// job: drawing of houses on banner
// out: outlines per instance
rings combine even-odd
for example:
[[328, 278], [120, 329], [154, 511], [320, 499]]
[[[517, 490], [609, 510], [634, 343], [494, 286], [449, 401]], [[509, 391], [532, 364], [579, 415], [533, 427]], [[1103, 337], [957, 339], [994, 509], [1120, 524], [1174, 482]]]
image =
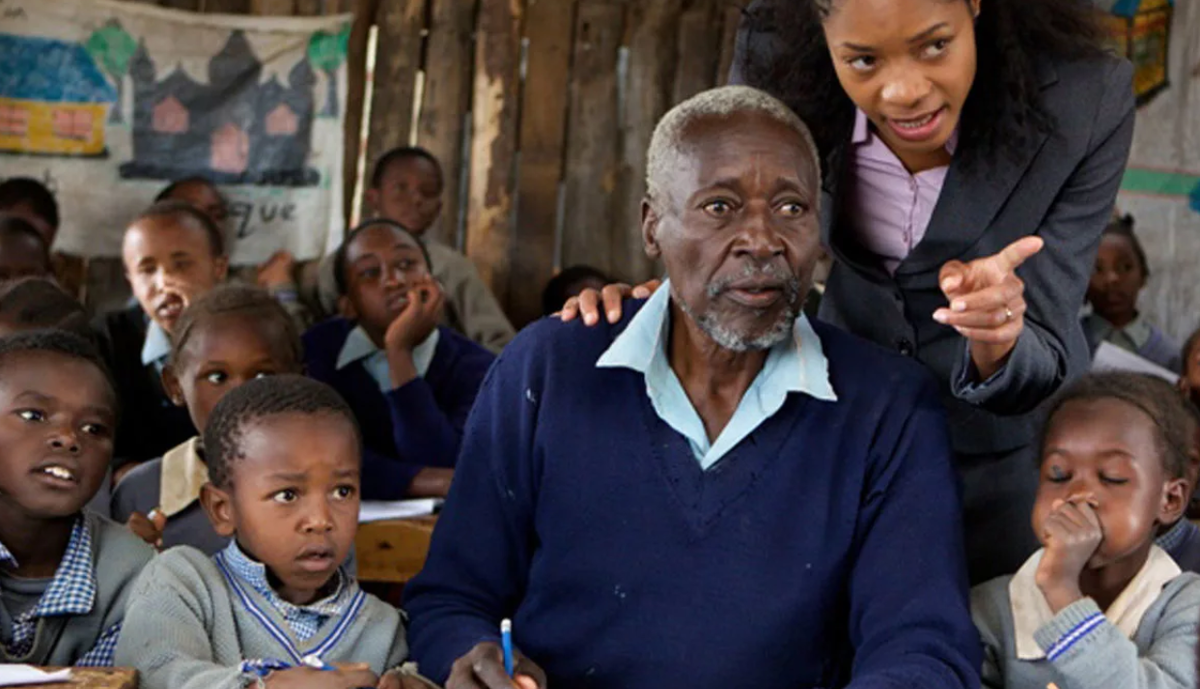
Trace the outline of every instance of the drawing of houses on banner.
[[117, 91], [108, 81], [84, 46], [77, 43], [40, 37], [0, 34], [0, 61], [4, 66], [0, 76], [0, 151], [25, 154], [60, 156], [103, 156], [107, 154], [105, 141], [107, 113], [117, 100]]
[[139, 47], [128, 68], [133, 85], [133, 159], [121, 166], [121, 177], [172, 180], [199, 175], [221, 184], [266, 184], [280, 186], [311, 186], [319, 183], [320, 173], [306, 166], [312, 145], [315, 73], [306, 55], [290, 71], [286, 86], [276, 77], [260, 84], [263, 67], [241, 31], [232, 31], [223, 48], [208, 64], [208, 83], [199, 83], [179, 67], [158, 81], [156, 65], [143, 46]]

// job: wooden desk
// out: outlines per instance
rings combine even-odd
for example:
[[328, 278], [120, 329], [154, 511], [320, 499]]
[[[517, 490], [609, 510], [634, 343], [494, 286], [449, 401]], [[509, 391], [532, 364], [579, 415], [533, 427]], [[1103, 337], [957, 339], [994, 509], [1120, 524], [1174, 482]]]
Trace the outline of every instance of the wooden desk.
[[406, 519], [389, 520], [360, 524], [356, 540], [356, 548], [358, 579], [365, 582], [392, 583], [402, 584], [412, 579], [423, 567], [429, 548], [432, 534], [437, 521], [436, 515]]
[[[69, 683], [26, 685], [21, 689], [138, 689], [136, 669], [128, 668], [71, 668], [72, 678]], [[47, 670], [56, 670], [61, 668], [43, 668]]]

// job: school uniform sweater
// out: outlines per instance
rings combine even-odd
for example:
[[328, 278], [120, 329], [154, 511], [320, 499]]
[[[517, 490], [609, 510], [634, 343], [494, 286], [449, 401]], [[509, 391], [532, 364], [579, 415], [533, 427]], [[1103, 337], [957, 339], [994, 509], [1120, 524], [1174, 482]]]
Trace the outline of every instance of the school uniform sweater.
[[[106, 651], [98, 646], [111, 642], [112, 635], [120, 630], [135, 579], [153, 556], [153, 550], [125, 528], [93, 513], [84, 512], [80, 518], [90, 540], [90, 550], [87, 556], [71, 558], [71, 562], [60, 564], [53, 580], [71, 580], [76, 583], [55, 601], [42, 601], [51, 610], [38, 617], [32, 645], [22, 656], [10, 655], [4, 644], [0, 642], [0, 663], [21, 663], [45, 666], [71, 666], [83, 662], [90, 664], [111, 664], [112, 647]], [[49, 595], [58, 588], [52, 582], [43, 595]], [[77, 571], [74, 567], [87, 565], [90, 560], [90, 571]], [[91, 655], [97, 662], [88, 662]]]
[[597, 361], [641, 305], [627, 300], [621, 324], [590, 327], [546, 318], [526, 329], [505, 349], [485, 381], [465, 433], [460, 462], [424, 568], [405, 591], [413, 655], [427, 675], [442, 682], [454, 661], [482, 641], [496, 641], [501, 618], [513, 618], [515, 645], [547, 671], [549, 686], [636, 689], [742, 687], [789, 689], [822, 687], [955, 689], [978, 686], [980, 643], [969, 618], [959, 499], [941, 403], [931, 378], [916, 364], [822, 323], [812, 323], [827, 357], [836, 403], [790, 392], [783, 406], [707, 470], [702, 470], [688, 442], [655, 414], [641, 373], [625, 368], [596, 368]]
[[1184, 517], [1156, 540], [1157, 545], [1162, 548], [1172, 557], [1182, 570], [1200, 574], [1200, 527]]
[[308, 376], [333, 386], [353, 409], [362, 430], [364, 443], [363, 468], [363, 499], [397, 499], [403, 497], [416, 473], [426, 467], [453, 467], [457, 458], [463, 428], [482, 381], [494, 358], [490, 352], [448, 328], [440, 327], [438, 343], [426, 374], [384, 393], [360, 360], [338, 369], [337, 361], [345, 341], [356, 326], [353, 322], [338, 317], [310, 329], [303, 337]]
[[105, 314], [92, 323], [100, 339], [100, 346], [114, 378], [121, 407], [121, 417], [115, 438], [113, 465], [115, 469], [130, 463], [140, 463], [158, 457], [194, 436], [196, 432], [186, 408], [175, 406], [166, 395], [158, 369], [153, 365], [144, 364], [141, 355], [148, 328], [146, 317], [138, 305], [126, 309]]
[[162, 535], [163, 547], [168, 548], [180, 545], [187, 545], [197, 548], [208, 555], [213, 555], [229, 543], [229, 538], [218, 534], [199, 502], [200, 487], [208, 480], [207, 469], [199, 455], [199, 438], [193, 438], [161, 457], [145, 462], [129, 471], [113, 491], [111, 510], [113, 519], [124, 525], [135, 511], [147, 517], [152, 509], [160, 509], [167, 519]]
[[314, 655], [326, 663], [366, 662], [376, 674], [397, 668], [408, 656], [401, 616], [395, 608], [360, 590], [352, 578], [349, 585], [355, 587], [353, 601], [345, 607], [340, 618], [330, 619], [308, 641], [300, 641], [280, 612], [255, 588], [231, 577], [236, 576], [196, 549], [183, 545], [160, 554], [137, 580], [116, 651], [115, 663], [138, 669], [141, 689], [238, 689], [253, 684], [253, 669], [275, 660], [295, 667], [307, 655]]
[[1085, 598], [1065, 608], [1033, 633], [1045, 656], [1037, 660], [1019, 658], [1010, 586], [1013, 576], [997, 578], [972, 590], [972, 611], [985, 646], [982, 686], [986, 689], [1043, 689], [1053, 682], [1060, 689], [1194, 689], [1197, 685], [1197, 643], [1200, 638], [1200, 576], [1186, 572], [1168, 582], [1142, 616], [1131, 637], [1106, 618], [1093, 599]]

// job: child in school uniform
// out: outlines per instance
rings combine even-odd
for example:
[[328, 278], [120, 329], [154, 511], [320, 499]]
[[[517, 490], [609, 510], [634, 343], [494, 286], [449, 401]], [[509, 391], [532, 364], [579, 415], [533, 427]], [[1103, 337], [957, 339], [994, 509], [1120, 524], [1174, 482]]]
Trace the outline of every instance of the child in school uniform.
[[355, 689], [361, 687], [408, 689], [428, 686], [408, 665], [404, 625], [398, 610], [361, 590], [357, 582], [340, 567], [350, 550], [357, 530], [361, 468], [360, 439], [352, 412], [330, 387], [300, 376], [283, 375], [251, 380], [223, 397], [206, 423], [204, 439], [210, 481], [202, 489], [201, 503], [218, 532], [232, 541], [212, 558], [186, 545], [167, 550], [148, 566], [136, 583], [116, 653], [116, 662], [137, 668], [143, 689], [239, 689], [250, 686]]
[[1106, 341], [1174, 372], [1180, 371], [1179, 349], [1177, 344], [1137, 310], [1137, 299], [1149, 276], [1149, 268], [1145, 253], [1133, 229], [1133, 218], [1127, 215], [1113, 220], [1103, 232], [1086, 298], [1093, 312], [1083, 318], [1083, 325], [1092, 352]]
[[1195, 458], [1196, 419], [1165, 381], [1131, 373], [1090, 374], [1071, 386], [1051, 406], [1043, 438], [1040, 482], [1031, 523], [1043, 545], [1016, 574], [986, 583], [972, 591], [972, 613], [985, 645], [983, 687], [1012, 689], [1043, 688], [1054, 683], [1059, 689], [1193, 689], [1197, 684], [1197, 645], [1200, 629], [1200, 576], [1184, 572], [1154, 541], [1157, 529], [1182, 517], [1190, 491], [1185, 476]]
[[[389, 219], [403, 226], [422, 241], [431, 259], [433, 278], [441, 284], [445, 295], [443, 323], [496, 354], [515, 336], [515, 331], [488, 286], [484, 283], [471, 259], [426, 234], [440, 215], [443, 207], [444, 175], [439, 161], [427, 150], [417, 147], [400, 147], [384, 152], [374, 167], [365, 199], [376, 217]], [[332, 271], [332, 256], [321, 263], [318, 277], [321, 303], [334, 314], [340, 297]]]
[[229, 266], [221, 231], [209, 218], [185, 202], [169, 201], [153, 205], [134, 219], [124, 234], [122, 257], [126, 273], [138, 303], [134, 306], [103, 315], [95, 324], [105, 355], [117, 381], [119, 398], [124, 411], [117, 437], [113, 472], [118, 481], [133, 465], [156, 458], [195, 435], [195, 430], [186, 409], [173, 405], [162, 385], [161, 374], [171, 350], [170, 334], [186, 306], [224, 280]]
[[346, 318], [336, 318], [313, 328], [303, 336], [308, 375], [337, 389], [353, 410], [364, 433], [364, 483], [367, 499], [394, 499], [405, 496], [444, 496], [448, 490], [466, 419], [494, 355], [447, 327], [437, 326], [445, 293], [431, 275], [431, 261], [421, 242], [401, 225], [388, 220], [369, 220], [350, 232], [335, 255], [335, 276]]
[[0, 337], [0, 662], [61, 666], [109, 666], [134, 578], [153, 555], [153, 550], [122, 527], [83, 509], [102, 484], [112, 451], [118, 404], [111, 380], [94, 348], [80, 337], [62, 331], [40, 331]]
[[[300, 338], [293, 321], [279, 303], [264, 290], [244, 285], [222, 285], [200, 297], [185, 310], [175, 326], [170, 359], [163, 372], [164, 387], [174, 404], [186, 408], [198, 433], [202, 435], [214, 406], [231, 390], [255, 378], [286, 373], [300, 374], [303, 369]], [[128, 525], [148, 542], [165, 548], [186, 543], [211, 556], [228, 544], [228, 538], [217, 533], [199, 504], [200, 488], [209, 479], [200, 438], [195, 436], [165, 453], [162, 457], [138, 465], [127, 474], [113, 491], [112, 517]]]
[[67, 331], [93, 343], [95, 335], [91, 328], [86, 310], [56, 284], [45, 278], [32, 277], [0, 282], [0, 337], [28, 331], [52, 329]]

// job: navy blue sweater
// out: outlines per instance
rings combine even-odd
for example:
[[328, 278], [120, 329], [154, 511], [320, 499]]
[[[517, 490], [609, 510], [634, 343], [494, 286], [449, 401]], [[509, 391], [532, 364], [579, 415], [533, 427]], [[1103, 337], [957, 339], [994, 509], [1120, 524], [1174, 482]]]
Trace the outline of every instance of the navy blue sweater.
[[336, 367], [338, 355], [355, 324], [345, 319], [336, 318], [313, 327], [303, 336], [308, 375], [334, 387], [352, 408], [362, 429], [364, 444], [362, 488], [364, 499], [396, 499], [404, 497], [414, 476], [424, 467], [453, 467], [458, 454], [464, 425], [494, 355], [473, 342], [447, 328], [439, 328], [440, 336], [432, 361], [426, 374], [384, 394], [359, 360], [338, 371]]
[[597, 369], [594, 364], [641, 304], [627, 301], [621, 324], [589, 328], [548, 318], [526, 329], [502, 354], [485, 381], [465, 432], [459, 465], [425, 568], [406, 590], [412, 654], [426, 674], [444, 681], [453, 662], [482, 640], [496, 640], [499, 620], [512, 617], [517, 647], [545, 669], [553, 688], [652, 689], [851, 687], [858, 689], [973, 689], [979, 685], [980, 642], [969, 615], [960, 508], [943, 409], [934, 383], [920, 365], [821, 323], [813, 323], [828, 357], [837, 404], [792, 392], [781, 410], [703, 473], [686, 440], [658, 418], [648, 399], [642, 374], [626, 369]]

